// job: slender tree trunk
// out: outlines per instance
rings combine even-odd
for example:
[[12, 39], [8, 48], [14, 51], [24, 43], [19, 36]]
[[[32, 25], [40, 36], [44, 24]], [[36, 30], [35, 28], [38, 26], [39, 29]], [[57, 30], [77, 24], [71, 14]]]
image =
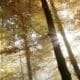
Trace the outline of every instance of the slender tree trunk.
[[[30, 50], [28, 46], [27, 39], [25, 38], [27, 38], [26, 34], [23, 35], [24, 37], [23, 36], [24, 40], [25, 44], [24, 42], [25, 46], [25, 50], [26, 50], [25, 54], [27, 62], [28, 74], [28, 78], [29, 80], [33, 80], [32, 75], [32, 74], [31, 61], [30, 60], [31, 54]], [[31, 14], [31, 10], [30, 12], [31, 8], [31, 0], [28, 0], [28, 13]], [[30, 21], [31, 21], [31, 17], [29, 15], [28, 17], [29, 21], [28, 19], [29, 24], [27, 25], [31, 26]], [[23, 31], [25, 31], [25, 34], [27, 32], [25, 28], [25, 27], [24, 25]], [[24, 20], [22, 20], [23, 22], [23, 24], [25, 24]], [[27, 30], [29, 30], [28, 27]]]
[[58, 66], [58, 68], [61, 74], [62, 78], [62, 80], [71, 80], [71, 75], [68, 70], [66, 64], [65, 60], [62, 54], [58, 40], [56, 32], [55, 27], [53, 23], [53, 20], [50, 12], [49, 9], [48, 5], [46, 0], [41, 0], [42, 4], [42, 7], [44, 11], [45, 16], [47, 21], [49, 32], [49, 36], [50, 36], [53, 47], [54, 51], [55, 51], [55, 55], [57, 60]]
[[26, 35], [24, 33], [22, 36], [23, 40], [24, 38], [24, 43], [25, 55], [27, 63], [28, 73], [28, 78], [29, 80], [33, 80], [32, 77], [32, 72], [30, 59], [31, 53], [28, 46], [26, 38]]
[[25, 46], [24, 44], [25, 48], [25, 55], [27, 62], [28, 74], [28, 78], [29, 80], [33, 80], [32, 75], [32, 71], [30, 59], [31, 53], [28, 46], [26, 38], [26, 36], [23, 37], [24, 39], [25, 44], [24, 42]]
[[54, 16], [56, 19], [58, 26], [58, 27], [63, 38], [65, 44], [67, 48], [68, 53], [70, 58], [70, 60], [73, 66], [75, 72], [79, 80], [80, 80], [80, 70], [78, 66], [75, 58], [72, 51], [69, 43], [66, 37], [64, 30], [62, 26], [61, 20], [59, 18], [57, 14], [57, 11], [52, 1], [53, 0], [50, 0], [51, 5], [54, 12]]
[[31, 55], [30, 49], [29, 49], [28, 45], [27, 41], [28, 43], [27, 38], [26, 34], [28, 33], [29, 28], [26, 29], [26, 26], [23, 25], [25, 25], [24, 16], [23, 18], [22, 14], [19, 14], [20, 19], [22, 23], [22, 25], [20, 25], [21, 29], [22, 29], [22, 33], [23, 33], [21, 37], [23, 38], [24, 42], [24, 47], [26, 60], [27, 64], [28, 72], [28, 78], [29, 80], [33, 80], [32, 75], [31, 63], [30, 59]]

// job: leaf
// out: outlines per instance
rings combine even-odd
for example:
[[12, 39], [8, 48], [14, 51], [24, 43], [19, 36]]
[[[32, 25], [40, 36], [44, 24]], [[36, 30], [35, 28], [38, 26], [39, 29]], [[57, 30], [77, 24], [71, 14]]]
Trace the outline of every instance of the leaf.
[[33, 29], [38, 33], [42, 35], [46, 35], [48, 33], [48, 29], [45, 17], [43, 14], [41, 14], [37, 13], [33, 15], [31, 19], [31, 24]]

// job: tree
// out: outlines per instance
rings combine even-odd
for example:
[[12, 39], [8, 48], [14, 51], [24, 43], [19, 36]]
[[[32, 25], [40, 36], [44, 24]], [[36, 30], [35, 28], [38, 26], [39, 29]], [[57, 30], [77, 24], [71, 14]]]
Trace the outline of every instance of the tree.
[[56, 33], [55, 27], [53, 23], [53, 21], [49, 8], [46, 0], [41, 0], [42, 4], [42, 7], [44, 11], [45, 17], [46, 15], [46, 19], [48, 26], [49, 32], [49, 36], [50, 36], [53, 47], [53, 49], [54, 49], [57, 61], [59, 70], [61, 74], [62, 78], [62, 80], [71, 80], [71, 76], [67, 68], [66, 63], [61, 51], [60, 46], [58, 42], [57, 36]]
[[[23, 16], [26, 16], [22, 14], [25, 12], [26, 13], [28, 6], [26, 5], [27, 1], [26, 0], [22, 1], [23, 0], [16, 0], [18, 1], [15, 0], [11, 1], [11, 2], [7, 0], [6, 1], [6, 2], [3, 0], [1, 0], [1, 4], [0, 2], [1, 7], [3, 10], [2, 9], [3, 19], [5, 19], [5, 21], [9, 20], [10, 22], [10, 17], [13, 21], [16, 26], [17, 24], [18, 30], [15, 25], [14, 30], [13, 32], [15, 33], [13, 37], [14, 37], [15, 40], [15, 36], [17, 33], [18, 37], [21, 37], [24, 41], [24, 45], [23, 43], [24, 47], [25, 55], [27, 64], [28, 72], [28, 74], [29, 80], [32, 80], [32, 76], [31, 65], [30, 59], [31, 53], [28, 46], [27, 39], [27, 35], [25, 35], [29, 33], [28, 32], [29, 27], [26, 27], [27, 25], [26, 26], [27, 22], [28, 17], [26, 20], [27, 15], [26, 17]], [[10, 49], [9, 52], [12, 53], [10, 51], [14, 52]], [[29, 1], [29, 5], [30, 7], [30, 3]], [[3, 51], [2, 51], [3, 53], [5, 52]], [[7, 15], [4, 15], [5, 14]]]
[[58, 16], [57, 11], [55, 7], [53, 2], [51, 1], [53, 0], [50, 0], [51, 5], [53, 10], [55, 19], [58, 25], [58, 28], [62, 36], [64, 41], [67, 48], [67, 49], [71, 63], [72, 63], [74, 70], [79, 80], [80, 80], [80, 70], [78, 66], [75, 58], [72, 51], [68, 41], [67, 40], [63, 27], [61, 21]]

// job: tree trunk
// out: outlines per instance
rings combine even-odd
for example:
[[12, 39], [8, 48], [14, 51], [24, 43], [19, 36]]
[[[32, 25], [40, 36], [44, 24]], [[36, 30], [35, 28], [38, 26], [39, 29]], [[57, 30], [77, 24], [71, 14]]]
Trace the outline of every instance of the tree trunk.
[[53, 20], [50, 12], [49, 9], [48, 5], [46, 0], [41, 0], [43, 11], [44, 9], [44, 13], [47, 21], [49, 32], [49, 36], [50, 36], [53, 47], [54, 51], [55, 51], [55, 55], [57, 60], [58, 66], [58, 68], [61, 74], [62, 78], [62, 80], [71, 80], [71, 75], [68, 70], [66, 64], [65, 60], [62, 54], [58, 40], [56, 32], [55, 27], [53, 23]]
[[75, 58], [72, 51], [68, 41], [65, 34], [64, 30], [62, 26], [61, 20], [59, 18], [57, 14], [57, 11], [52, 1], [50, 0], [51, 5], [54, 12], [54, 16], [56, 19], [58, 26], [60, 32], [62, 36], [67, 49], [70, 59], [71, 62], [73, 66], [75, 72], [79, 80], [80, 80], [80, 70], [78, 66]]
[[32, 72], [30, 59], [31, 53], [28, 46], [27, 47], [28, 43], [27, 45], [26, 35], [24, 34], [23, 33], [22, 37], [24, 40], [24, 47], [26, 60], [27, 64], [28, 72], [28, 78], [29, 80], [33, 80], [32, 77]]
[[23, 24], [19, 26], [21, 27], [23, 34], [21, 36], [24, 41], [24, 47], [26, 60], [27, 64], [28, 72], [28, 78], [29, 80], [33, 80], [32, 75], [31, 63], [30, 58], [31, 54], [30, 50], [28, 46], [27, 36], [26, 35], [28, 32], [29, 28], [26, 29], [26, 26], [23, 25], [25, 25], [24, 16], [23, 18], [22, 14], [19, 14], [20, 19], [22, 23]]

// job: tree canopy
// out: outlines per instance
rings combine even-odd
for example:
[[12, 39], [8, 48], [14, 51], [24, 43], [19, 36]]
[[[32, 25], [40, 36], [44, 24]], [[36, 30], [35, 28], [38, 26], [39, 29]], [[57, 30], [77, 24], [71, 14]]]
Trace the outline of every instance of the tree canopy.
[[[80, 2], [79, 0], [0, 0], [0, 80], [64, 80], [61, 75], [61, 71], [60, 73], [58, 62], [62, 62], [57, 60], [60, 58], [59, 54], [59, 58], [57, 58], [55, 54], [58, 53], [60, 53], [59, 51], [57, 51], [59, 48], [61, 49], [61, 54], [63, 58], [60, 59], [64, 62], [65, 61], [66, 66], [65, 70], [66, 68], [69, 72], [71, 76], [71, 79], [69, 80], [80, 80], [80, 73], [78, 73], [76, 74], [76, 71], [74, 67], [74, 61], [79, 69], [77, 72], [80, 72], [80, 27]], [[49, 8], [49, 10], [52, 20], [50, 18], [49, 14], [44, 12], [46, 11], [44, 10], [43, 6], [43, 3], [45, 5], [42, 1], [46, 1], [48, 6], [48, 8], [45, 7], [47, 11]], [[58, 49], [56, 51], [55, 49], [55, 44], [59, 44]], [[70, 56], [69, 51], [71, 48], [72, 57]], [[56, 33], [57, 38], [53, 37]], [[49, 27], [52, 26], [52, 27], [50, 30]], [[53, 27], [55, 27], [55, 31], [54, 29]], [[71, 59], [75, 59], [75, 61], [73, 60]], [[67, 40], [67, 44], [66, 42]], [[68, 43], [68, 47], [67, 45]]]

